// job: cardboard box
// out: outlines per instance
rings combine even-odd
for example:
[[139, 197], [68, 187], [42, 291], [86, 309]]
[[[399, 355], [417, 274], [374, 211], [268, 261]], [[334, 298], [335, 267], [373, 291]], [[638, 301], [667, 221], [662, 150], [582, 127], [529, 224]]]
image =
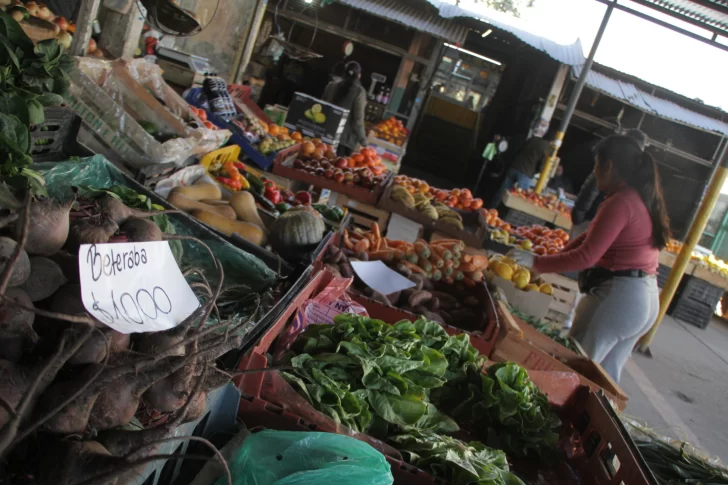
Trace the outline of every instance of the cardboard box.
[[302, 131], [303, 135], [315, 138], [319, 138], [325, 143], [337, 146], [349, 115], [349, 111], [340, 107], [302, 93], [294, 93], [294, 97], [289, 106], [284, 126], [292, 130]]
[[525, 314], [542, 320], [547, 314], [553, 300], [553, 296], [534, 291], [528, 292], [516, 288], [513, 282], [504, 279], [489, 271], [486, 273], [486, 278], [489, 283], [501, 290], [510, 305]]

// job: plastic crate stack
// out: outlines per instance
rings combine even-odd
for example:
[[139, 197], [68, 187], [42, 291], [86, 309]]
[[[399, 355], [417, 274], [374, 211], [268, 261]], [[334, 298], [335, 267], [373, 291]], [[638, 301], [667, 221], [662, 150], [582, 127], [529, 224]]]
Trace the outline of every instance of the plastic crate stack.
[[714, 286], [701, 279], [691, 276], [684, 276], [677, 300], [672, 309], [671, 315], [675, 318], [698, 327], [704, 329], [709, 325], [717, 305], [724, 293], [723, 288]]

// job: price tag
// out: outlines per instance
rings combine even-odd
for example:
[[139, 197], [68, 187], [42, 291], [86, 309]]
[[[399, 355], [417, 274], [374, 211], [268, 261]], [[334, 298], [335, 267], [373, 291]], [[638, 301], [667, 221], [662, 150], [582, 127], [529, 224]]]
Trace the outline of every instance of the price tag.
[[176, 326], [199, 307], [199, 302], [180, 271], [167, 242], [146, 242], [142, 243], [126, 243], [82, 245], [79, 251], [79, 264], [82, 301], [87, 311], [99, 321], [124, 334], [167, 330]]

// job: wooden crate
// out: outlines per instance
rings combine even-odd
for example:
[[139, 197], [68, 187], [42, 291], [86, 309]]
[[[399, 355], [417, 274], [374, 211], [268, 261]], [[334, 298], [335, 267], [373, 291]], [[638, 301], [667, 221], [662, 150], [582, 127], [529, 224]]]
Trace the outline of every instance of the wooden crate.
[[389, 212], [353, 199], [341, 193], [332, 192], [328, 201], [328, 206], [337, 206], [343, 209], [345, 208], [352, 218], [352, 223], [356, 226], [366, 230], [370, 229], [372, 222], [376, 222], [379, 226], [381, 231], [386, 230], [390, 216]]
[[728, 290], [728, 280], [720, 274], [711, 272], [708, 268], [701, 266], [696, 265], [692, 274], [693, 276], [706, 282], [714, 286]]
[[545, 319], [561, 324], [565, 322], [575, 304], [577, 296], [579, 292], [577, 281], [558, 274], [545, 274], [541, 276], [543, 280], [553, 286], [553, 293], [554, 299], [549, 307], [549, 311]]
[[566, 230], [567, 232], [571, 230], [573, 225], [570, 215], [565, 215], [558, 213], [555, 217], [553, 221], [554, 225], [562, 228]]
[[506, 192], [503, 199], [503, 204], [508, 208], [520, 211], [548, 222], [554, 222], [555, 217], [555, 213], [547, 208], [538, 206], [531, 203], [524, 198], [513, 195], [509, 192]]

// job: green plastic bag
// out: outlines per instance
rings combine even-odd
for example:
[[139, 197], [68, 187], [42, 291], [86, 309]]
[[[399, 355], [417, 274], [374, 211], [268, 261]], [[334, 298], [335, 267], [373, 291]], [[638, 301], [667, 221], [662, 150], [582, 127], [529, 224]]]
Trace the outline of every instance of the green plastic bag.
[[[294, 432], [265, 430], [248, 437], [229, 463], [234, 485], [330, 485], [344, 483], [348, 485], [392, 485], [393, 479], [389, 464], [383, 455], [368, 444], [347, 436], [328, 433], [312, 432]], [[217, 480], [216, 485], [225, 485], [227, 479], [223, 476]]]

